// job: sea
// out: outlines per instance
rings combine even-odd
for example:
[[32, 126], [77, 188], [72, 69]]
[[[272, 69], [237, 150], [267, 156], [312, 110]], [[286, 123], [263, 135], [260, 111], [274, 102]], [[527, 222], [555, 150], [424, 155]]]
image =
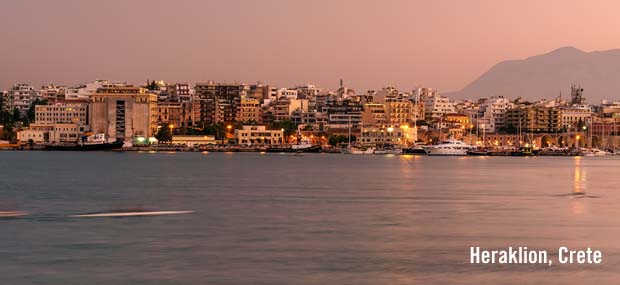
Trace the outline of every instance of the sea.
[[[380, 155], [172, 152], [80, 152], [1, 151], [0, 156], [0, 211], [25, 211], [27, 216], [0, 219], [0, 284], [446, 284], [618, 284], [620, 275], [620, 156], [584, 157], [443, 157]], [[470, 264], [470, 247], [499, 250], [518, 246], [547, 251], [554, 264]], [[601, 264], [559, 264], [557, 251], [561, 247], [600, 250], [603, 256]], [[191, 211], [183, 214], [134, 217], [73, 217], [84, 213], [139, 210], [158, 211]]]

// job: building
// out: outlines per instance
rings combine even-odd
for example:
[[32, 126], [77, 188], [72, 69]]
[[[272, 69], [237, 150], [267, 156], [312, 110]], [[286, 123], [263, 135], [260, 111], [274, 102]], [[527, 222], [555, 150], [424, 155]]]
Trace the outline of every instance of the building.
[[234, 137], [238, 144], [250, 145], [255, 144], [283, 144], [283, 130], [267, 130], [265, 126], [242, 126], [242, 129], [235, 129], [234, 133]]
[[46, 105], [39, 105], [35, 106], [35, 123], [40, 124], [70, 123], [78, 124], [80, 126], [84, 126], [88, 125], [88, 102], [83, 102], [79, 103], [76, 101], [72, 102], [68, 101], [52, 103]]
[[239, 110], [237, 111], [237, 115], [236, 122], [253, 122], [262, 123], [262, 108], [261, 104], [259, 100], [254, 98], [241, 98], [240, 103]]
[[385, 104], [371, 103], [365, 103], [364, 106], [364, 110], [362, 113], [362, 122], [361, 122], [363, 126], [379, 126], [388, 124], [385, 108]]
[[84, 128], [74, 123], [52, 124], [42, 124], [32, 123], [28, 129], [19, 131], [17, 135], [20, 144], [26, 144], [30, 142], [37, 144], [61, 144], [65, 143], [69, 144], [73, 144], [78, 142], [84, 132]]
[[405, 100], [401, 101], [390, 101], [385, 103], [385, 106], [387, 123], [391, 125], [395, 125], [408, 124], [415, 121], [415, 117], [414, 104], [410, 101]]
[[185, 83], [177, 83], [175, 84], [169, 85], [166, 87], [166, 91], [170, 100], [170, 101], [179, 102], [188, 102], [192, 101], [192, 94], [191, 89], [189, 84]]
[[42, 100], [46, 100], [50, 102], [53, 102], [59, 100], [64, 100], [65, 98], [65, 91], [66, 87], [62, 86], [56, 86], [52, 84], [48, 85], [45, 85], [40, 88], [42, 89], [37, 90], [37, 97], [41, 98]]
[[182, 102], [158, 102], [157, 107], [157, 125], [162, 126], [167, 126], [171, 125], [175, 128], [189, 128], [195, 125], [193, 120], [194, 116], [193, 103], [191, 102], [186, 101]]
[[413, 144], [417, 139], [417, 128], [406, 125], [402, 125], [398, 127], [391, 126], [387, 127], [362, 127], [361, 132], [361, 137], [359, 142], [363, 145], [375, 146], [376, 145], [390, 145], [407, 146]]
[[247, 94], [246, 85], [234, 83], [219, 83], [209, 82], [207, 83], [199, 83], [195, 85], [195, 98], [199, 103], [200, 117], [196, 119], [200, 122], [206, 124], [225, 123], [234, 122], [236, 118], [236, 113], [240, 104], [241, 98]]
[[506, 111], [513, 108], [515, 105], [506, 98], [499, 96], [501, 97], [492, 97], [488, 99], [483, 99], [479, 102], [478, 109], [478, 113], [476, 118], [480, 129], [484, 129], [488, 133], [494, 133], [505, 127], [506, 123]]
[[442, 96], [438, 94], [433, 94], [435, 95], [430, 96], [425, 99], [424, 106], [425, 113], [424, 116], [426, 120], [436, 120], [445, 114], [451, 113], [455, 113], [455, 105], [448, 97]]
[[525, 105], [513, 108], [506, 111], [506, 127], [510, 129], [514, 132], [520, 130], [523, 132], [557, 132], [562, 130], [561, 117], [561, 112], [559, 108], [553, 107], [547, 107], [539, 105]]
[[15, 109], [19, 110], [19, 111], [23, 117], [30, 107], [33, 102], [38, 98], [38, 94], [33, 86], [26, 84], [15, 84], [8, 92], [8, 106], [11, 111]]
[[171, 143], [174, 144], [185, 145], [189, 147], [191, 147], [203, 145], [213, 145], [218, 143], [215, 138], [214, 136], [202, 135], [173, 135]]
[[103, 133], [112, 141], [121, 140], [130, 141], [135, 137], [153, 137], [157, 130], [157, 95], [147, 92], [146, 89], [137, 87], [105, 87], [97, 90], [91, 97], [91, 102], [89, 108], [89, 119], [91, 130], [96, 133]]
[[590, 107], [586, 106], [577, 106], [577, 105], [570, 107], [560, 107], [561, 115], [561, 121], [563, 130], [568, 130], [576, 127], [580, 124], [584, 124], [592, 118], [592, 111]]

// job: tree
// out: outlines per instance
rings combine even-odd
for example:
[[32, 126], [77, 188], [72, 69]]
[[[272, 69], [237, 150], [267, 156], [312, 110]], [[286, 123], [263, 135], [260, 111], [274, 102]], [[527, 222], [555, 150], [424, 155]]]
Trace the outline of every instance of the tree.
[[14, 123], [20, 121], [21, 121], [21, 115], [20, 111], [17, 107], [15, 108], [14, 109], [12, 114], [13, 118], [12, 116], [12, 122]]
[[12, 126], [5, 126], [3, 129], [2, 136], [1, 134], [0, 139], [9, 141], [12, 143], [16, 142], [17, 138], [17, 135]]
[[37, 98], [31, 104], [28, 110], [27, 111], [27, 122], [29, 123], [34, 121], [35, 120], [36, 106], [39, 105], [47, 105], [47, 100], [41, 100]]
[[297, 128], [296, 124], [293, 121], [289, 120], [281, 120], [283, 121], [273, 122], [269, 127], [273, 130], [279, 130], [283, 129], [284, 131], [284, 136], [287, 140], [288, 142], [288, 138], [296, 132]]
[[[345, 135], [330, 135], [328, 139], [328, 144], [333, 145], [331, 146], [336, 146], [339, 144], [344, 143], [348, 143], [349, 139], [349, 137]], [[351, 142], [357, 141], [355, 136], [351, 136]]]
[[159, 128], [159, 130], [156, 135], [156, 139], [161, 142], [168, 142], [172, 141], [172, 134], [171, 129], [167, 126], [161, 126], [161, 128]]

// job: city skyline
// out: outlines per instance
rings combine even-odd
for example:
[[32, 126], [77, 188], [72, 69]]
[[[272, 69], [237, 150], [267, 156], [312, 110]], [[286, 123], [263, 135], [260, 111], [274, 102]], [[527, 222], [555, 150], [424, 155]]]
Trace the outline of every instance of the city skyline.
[[[99, 78], [128, 81], [137, 84], [152, 79], [185, 82], [219, 81], [268, 82], [278, 86], [292, 86], [308, 83], [336, 90], [340, 77], [359, 93], [385, 86], [397, 86], [404, 90], [426, 85], [442, 92], [458, 91], [497, 63], [504, 60], [525, 58], [564, 46], [574, 46], [585, 51], [614, 49], [620, 46], [620, 40], [609, 36], [608, 28], [620, 24], [612, 13], [618, 4], [608, 1], [596, 6], [581, 2], [532, 1], [515, 3], [495, 3], [491, 1], [478, 1], [480, 5], [448, 2], [428, 3], [409, 1], [393, 1], [379, 5], [368, 2], [350, 1], [304, 3], [284, 1], [271, 1], [256, 3], [249, 1], [183, 1], [179, 2], [153, 1], [112, 2], [106, 6], [91, 2], [56, 1], [52, 3], [33, 1], [0, 3], [0, 29], [6, 41], [0, 48], [0, 89], [7, 89], [15, 82], [27, 82], [34, 85], [55, 83], [69, 86]], [[483, 4], [488, 8], [481, 12], [476, 8]], [[37, 18], [33, 23], [24, 19]]]

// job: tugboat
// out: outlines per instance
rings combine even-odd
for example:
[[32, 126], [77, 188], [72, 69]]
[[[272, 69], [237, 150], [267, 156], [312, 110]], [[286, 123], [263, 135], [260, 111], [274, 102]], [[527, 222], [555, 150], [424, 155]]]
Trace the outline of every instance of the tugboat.
[[83, 137], [80, 143], [72, 144], [54, 144], [46, 146], [46, 150], [74, 151], [90, 151], [111, 150], [122, 149], [124, 142], [122, 141], [118, 141], [110, 143], [106, 141], [105, 134], [95, 134], [87, 137]]

